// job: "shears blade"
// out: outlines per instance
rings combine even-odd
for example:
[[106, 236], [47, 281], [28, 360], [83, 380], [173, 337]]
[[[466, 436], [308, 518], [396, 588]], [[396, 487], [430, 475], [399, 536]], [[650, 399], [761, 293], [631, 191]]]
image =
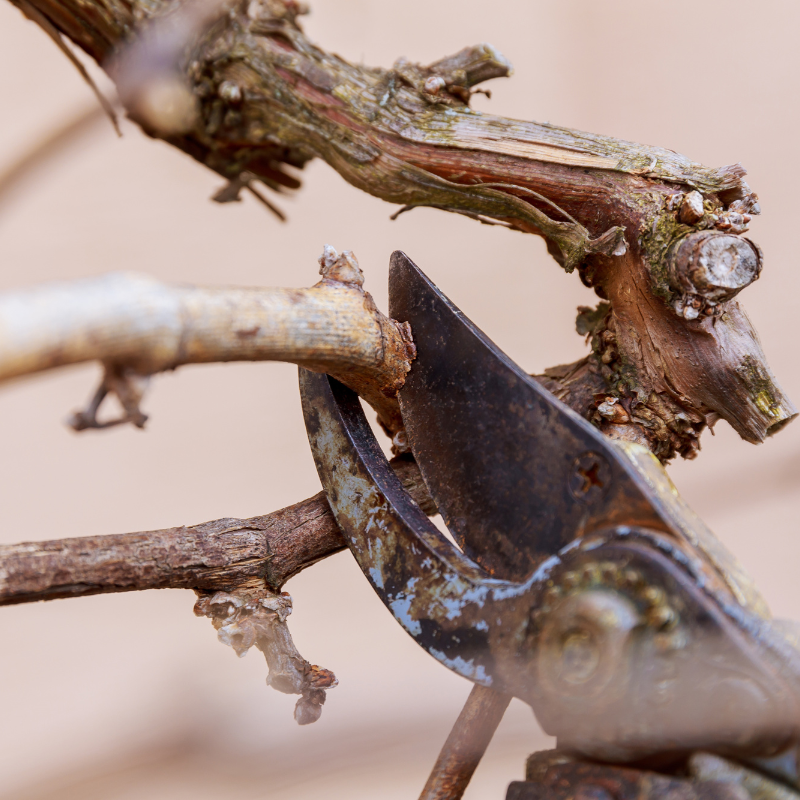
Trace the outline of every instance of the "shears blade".
[[410, 324], [418, 353], [399, 397], [403, 419], [414, 456], [446, 525], [464, 551], [493, 576], [520, 582], [532, 574], [543, 562], [589, 531], [618, 524], [636, 525], [666, 532], [671, 528], [651, 502], [629, 460], [598, 431], [529, 376], [456, 308], [404, 253], [397, 252], [392, 255], [389, 283], [391, 317]]

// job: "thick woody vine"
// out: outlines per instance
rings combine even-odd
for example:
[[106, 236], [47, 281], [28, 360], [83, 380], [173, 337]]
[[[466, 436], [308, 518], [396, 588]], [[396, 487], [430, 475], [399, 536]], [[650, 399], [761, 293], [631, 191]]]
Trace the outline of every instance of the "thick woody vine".
[[[761, 442], [797, 413], [769, 370], [755, 333], [733, 297], [761, 274], [762, 258], [758, 247], [743, 237], [751, 217], [761, 210], [739, 164], [712, 170], [670, 151], [566, 129], [483, 114], [469, 108], [470, 96], [482, 82], [510, 74], [510, 63], [491, 46], [480, 45], [422, 67], [400, 58], [391, 69], [357, 67], [309, 42], [298, 23], [302, 5], [284, 0], [258, 0], [224, 5], [225, 13], [198, 12], [204, 23], [164, 1], [113, 3], [103, 0], [25, 0], [65, 36], [101, 63], [115, 80], [130, 115], [152, 135], [166, 139], [231, 182], [217, 199], [229, 200], [256, 183], [280, 192], [300, 187], [295, 171], [313, 158], [323, 158], [350, 183], [405, 210], [427, 205], [544, 236], [555, 259], [568, 271], [576, 270], [607, 304], [581, 316], [578, 329], [591, 336], [592, 353], [584, 363], [548, 371], [542, 379], [565, 400], [611, 435], [644, 442], [665, 462], [677, 454], [694, 457], [702, 430], [722, 417], [747, 441]], [[186, 38], [159, 35], [183, 13]], [[152, 99], [169, 95], [182, 114], [162, 113]]]

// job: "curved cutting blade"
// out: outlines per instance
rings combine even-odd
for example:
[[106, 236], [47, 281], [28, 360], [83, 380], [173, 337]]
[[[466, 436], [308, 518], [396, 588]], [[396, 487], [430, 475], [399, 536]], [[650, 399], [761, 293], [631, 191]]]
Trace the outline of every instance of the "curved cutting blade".
[[397, 252], [392, 255], [390, 275], [390, 313], [393, 319], [410, 323], [418, 354], [399, 396], [403, 418], [413, 454], [447, 526], [466, 553], [492, 574], [509, 580], [523, 581], [548, 557], [560, 551], [567, 543], [598, 527], [625, 523], [669, 532], [673, 527], [657, 510], [625, 456], [599, 432], [524, 372], [457, 309], [404, 253]]
[[449, 542], [409, 496], [387, 462], [370, 429], [356, 394], [330, 377], [300, 369], [300, 387], [306, 426], [315, 462], [334, 515], [354, 555], [369, 582], [396, 619], [418, 643], [445, 666], [477, 683], [520, 695], [523, 672], [517, 654], [538, 589], [531, 584], [522, 586], [491, 578]]
[[627, 525], [669, 533], [706, 565], [705, 581], [723, 596], [730, 593], [737, 603], [767, 617], [767, 605], [734, 557], [684, 502], [655, 458], [642, 446], [612, 442], [523, 371], [450, 302], [404, 253], [397, 251], [392, 256], [390, 274], [390, 314], [396, 320], [410, 323], [418, 354], [398, 396], [412, 451], [446, 524], [466, 553], [494, 576], [512, 581], [524, 581], [538, 566], [569, 543], [598, 528]]

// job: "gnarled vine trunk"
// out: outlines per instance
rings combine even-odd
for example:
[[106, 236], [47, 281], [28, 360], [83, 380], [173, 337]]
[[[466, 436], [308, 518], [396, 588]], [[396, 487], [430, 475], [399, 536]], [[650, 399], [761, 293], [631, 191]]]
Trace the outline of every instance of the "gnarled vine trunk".
[[[761, 274], [762, 258], [759, 248], [742, 236], [759, 205], [738, 164], [713, 170], [667, 150], [542, 124], [507, 119], [471, 110], [468, 99], [478, 83], [509, 74], [510, 64], [489, 45], [478, 45], [424, 67], [400, 58], [390, 70], [356, 66], [311, 44], [297, 23], [301, 7], [290, 0], [264, 0], [226, 5], [224, 17], [213, 3], [175, 10], [172, 3], [98, 0], [18, 0], [21, 9], [74, 42], [104, 66], [117, 83], [130, 114], [150, 134], [167, 140], [231, 181], [231, 195], [257, 179], [272, 188], [300, 186], [291, 170], [321, 157], [354, 186], [404, 208], [432, 206], [544, 236], [556, 261], [594, 288], [604, 302], [578, 317], [579, 331], [591, 335], [592, 355], [575, 366], [549, 370], [541, 380], [610, 435], [644, 442], [663, 460], [696, 454], [702, 429], [722, 417], [747, 441], [761, 442], [797, 414], [770, 371], [754, 331], [734, 296]], [[183, 113], [161, 113], [153, 98], [170, 96]]]

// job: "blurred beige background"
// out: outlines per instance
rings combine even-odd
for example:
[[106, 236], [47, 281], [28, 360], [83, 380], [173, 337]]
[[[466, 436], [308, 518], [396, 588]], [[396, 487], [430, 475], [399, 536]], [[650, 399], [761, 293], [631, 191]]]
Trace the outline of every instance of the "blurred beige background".
[[[470, 687], [414, 646], [375, 598], [347, 553], [338, 555], [292, 581], [293, 633], [304, 656], [335, 671], [340, 680], [316, 725], [299, 729], [292, 720], [293, 699], [266, 689], [264, 660], [255, 651], [242, 661], [217, 643], [209, 622], [192, 617], [193, 594], [179, 591], [108, 596], [0, 609], [0, 798], [98, 798], [414, 798]], [[752, 232], [767, 254], [765, 275], [743, 297], [775, 371], [797, 403], [800, 399], [796, 330], [800, 275], [795, 262], [798, 106], [800, 6], [788, 3], [609, 0], [404, 0], [315, 0], [306, 28], [318, 42], [348, 58], [388, 67], [400, 55], [427, 62], [477, 41], [490, 41], [514, 62], [516, 76], [492, 85], [493, 101], [476, 98], [477, 107], [670, 147], [713, 166], [743, 161], [765, 209]], [[118, 270], [140, 270], [166, 280], [212, 284], [308, 286], [317, 280], [316, 258], [325, 242], [355, 250], [367, 275], [367, 287], [385, 310], [388, 256], [394, 248], [404, 248], [481, 327], [529, 371], [575, 359], [585, 351], [573, 328], [575, 306], [595, 302], [575, 277], [563, 274], [536, 239], [424, 209], [390, 223], [392, 208], [351, 189], [322, 163], [311, 165], [297, 198], [283, 202], [291, 221], [282, 226], [251, 199], [224, 207], [208, 202], [221, 181], [188, 158], [126, 126], [122, 141], [103, 122], [59, 158], [37, 171], [0, 206], [0, 289]], [[147, 428], [74, 435], [62, 421], [93, 392], [96, 366], [69, 369], [1, 389], [0, 542], [138, 530], [265, 513], [315, 493], [318, 485], [301, 420], [293, 366], [263, 364], [191, 367], [155, 380], [145, 406], [152, 418]], [[691, 503], [754, 573], [777, 615], [800, 617], [800, 587], [796, 575], [800, 545], [800, 422], [760, 448], [744, 444], [722, 423], [696, 462], [674, 465], [670, 474]], [[0, 171], [65, 119], [93, 102], [88, 89], [45, 35], [7, 4], [0, 4]], [[502, 799], [507, 782], [522, 775], [524, 756], [548, 743], [525, 707], [513, 705], [467, 796]]]

